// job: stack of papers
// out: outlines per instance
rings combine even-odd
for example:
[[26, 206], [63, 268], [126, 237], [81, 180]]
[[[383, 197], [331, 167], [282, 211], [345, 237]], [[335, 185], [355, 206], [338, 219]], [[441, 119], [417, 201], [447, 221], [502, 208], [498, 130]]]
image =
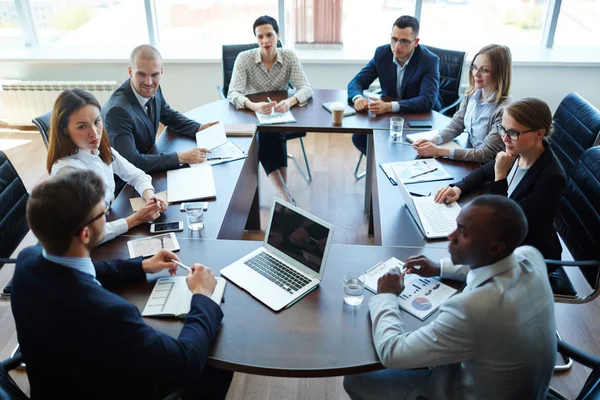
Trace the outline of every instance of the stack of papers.
[[[213, 149], [207, 154], [206, 164], [213, 165], [221, 164], [237, 160], [246, 158], [248, 156], [235, 143], [228, 141]], [[193, 164], [192, 167], [195, 167], [199, 164]]]
[[434, 157], [429, 159], [421, 159], [409, 161], [381, 164], [381, 167], [384, 172], [392, 182], [393, 185], [394, 175], [391, 173], [392, 169], [405, 185], [406, 184], [421, 182], [427, 182], [452, 179], [452, 177]]
[[260, 125], [266, 125], [288, 123], [292, 123], [297, 121], [295, 119], [289, 110], [284, 113], [278, 113], [274, 112], [270, 114], [264, 114], [257, 112], [255, 113], [258, 119]]

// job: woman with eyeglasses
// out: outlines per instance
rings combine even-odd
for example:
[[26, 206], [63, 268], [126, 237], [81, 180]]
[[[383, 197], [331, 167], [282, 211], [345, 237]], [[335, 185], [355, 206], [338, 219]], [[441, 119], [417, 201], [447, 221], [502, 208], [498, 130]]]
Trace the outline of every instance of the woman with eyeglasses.
[[[566, 174], [556, 158], [546, 139], [551, 134], [552, 116], [549, 106], [543, 101], [532, 98], [524, 98], [505, 107], [501, 123], [496, 126], [507, 150], [499, 152], [494, 161], [489, 162], [467, 176], [460, 182], [440, 189], [435, 196], [435, 201], [449, 203], [457, 201], [462, 194], [484, 190], [489, 194], [495, 194], [509, 197], [519, 203], [527, 217], [528, 225], [528, 233], [522, 244], [534, 246], [548, 259], [560, 259], [562, 250], [553, 222], [557, 205], [566, 185]], [[501, 229], [501, 227], [490, 227], [490, 229]]]
[[105, 200], [108, 210], [114, 199], [114, 191], [115, 187], [114, 174], [133, 186], [142, 196], [146, 202], [145, 206], [128, 217], [106, 223], [104, 242], [108, 241], [142, 223], [155, 220], [167, 207], [166, 201], [155, 195], [150, 176], [130, 163], [110, 146], [108, 135], [102, 123], [100, 105], [92, 94], [82, 89], [64, 90], [56, 99], [52, 112], [47, 159], [47, 169], [52, 177], [65, 168], [87, 169], [95, 172], [102, 177], [105, 187]]
[[[469, 81], [470, 87], [448, 126], [440, 131], [438, 135], [430, 141], [422, 139], [415, 141], [414, 147], [420, 157], [447, 157], [451, 159], [484, 163], [494, 159], [495, 155], [500, 151], [504, 150], [504, 145], [498, 133], [496, 126], [502, 119], [503, 107], [513, 101], [509, 94], [511, 85], [512, 66], [510, 49], [505, 46], [492, 44], [482, 48], [476, 55], [470, 67]], [[450, 149], [438, 146], [451, 140], [460, 135], [465, 130], [468, 134], [469, 149]]]

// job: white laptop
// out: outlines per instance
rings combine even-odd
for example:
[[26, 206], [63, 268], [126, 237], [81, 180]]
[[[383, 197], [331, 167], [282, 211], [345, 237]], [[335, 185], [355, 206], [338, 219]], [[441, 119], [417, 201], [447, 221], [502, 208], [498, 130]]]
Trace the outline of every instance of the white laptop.
[[448, 205], [436, 203], [433, 196], [423, 197], [412, 197], [394, 170], [392, 169], [397, 182], [400, 193], [409, 211], [426, 238], [431, 239], [445, 238], [457, 228], [456, 219], [462, 208], [455, 202]]
[[304, 296], [317, 287], [322, 279], [333, 235], [333, 226], [326, 222], [282, 200], [275, 198], [263, 246], [221, 270], [220, 274], [248, 292], [253, 296], [275, 311], [279, 311]]

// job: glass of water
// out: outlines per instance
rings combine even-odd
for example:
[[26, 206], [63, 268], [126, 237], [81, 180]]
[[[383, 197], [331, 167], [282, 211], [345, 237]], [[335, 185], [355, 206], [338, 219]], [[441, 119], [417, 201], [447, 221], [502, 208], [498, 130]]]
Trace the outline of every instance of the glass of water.
[[187, 220], [188, 226], [189, 231], [198, 231], [203, 229], [204, 227], [203, 209], [200, 207], [192, 207], [190, 208], [186, 207]]
[[393, 142], [402, 142], [403, 129], [404, 125], [404, 118], [400, 117], [391, 117], [390, 120], [390, 135], [392, 138]]
[[364, 275], [354, 272], [349, 272], [344, 275], [343, 279], [344, 289], [344, 302], [350, 305], [354, 306], [359, 305], [363, 302], [364, 294], [364, 285], [365, 279]]

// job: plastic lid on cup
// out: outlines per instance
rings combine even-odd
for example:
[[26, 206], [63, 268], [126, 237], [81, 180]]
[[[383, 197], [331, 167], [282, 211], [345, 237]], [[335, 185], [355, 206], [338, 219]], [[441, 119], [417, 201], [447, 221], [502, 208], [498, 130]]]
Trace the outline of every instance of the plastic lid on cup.
[[345, 109], [345, 104], [344, 104], [340, 102], [333, 102], [332, 104], [331, 102], [330, 109], [333, 111], [344, 111]]

